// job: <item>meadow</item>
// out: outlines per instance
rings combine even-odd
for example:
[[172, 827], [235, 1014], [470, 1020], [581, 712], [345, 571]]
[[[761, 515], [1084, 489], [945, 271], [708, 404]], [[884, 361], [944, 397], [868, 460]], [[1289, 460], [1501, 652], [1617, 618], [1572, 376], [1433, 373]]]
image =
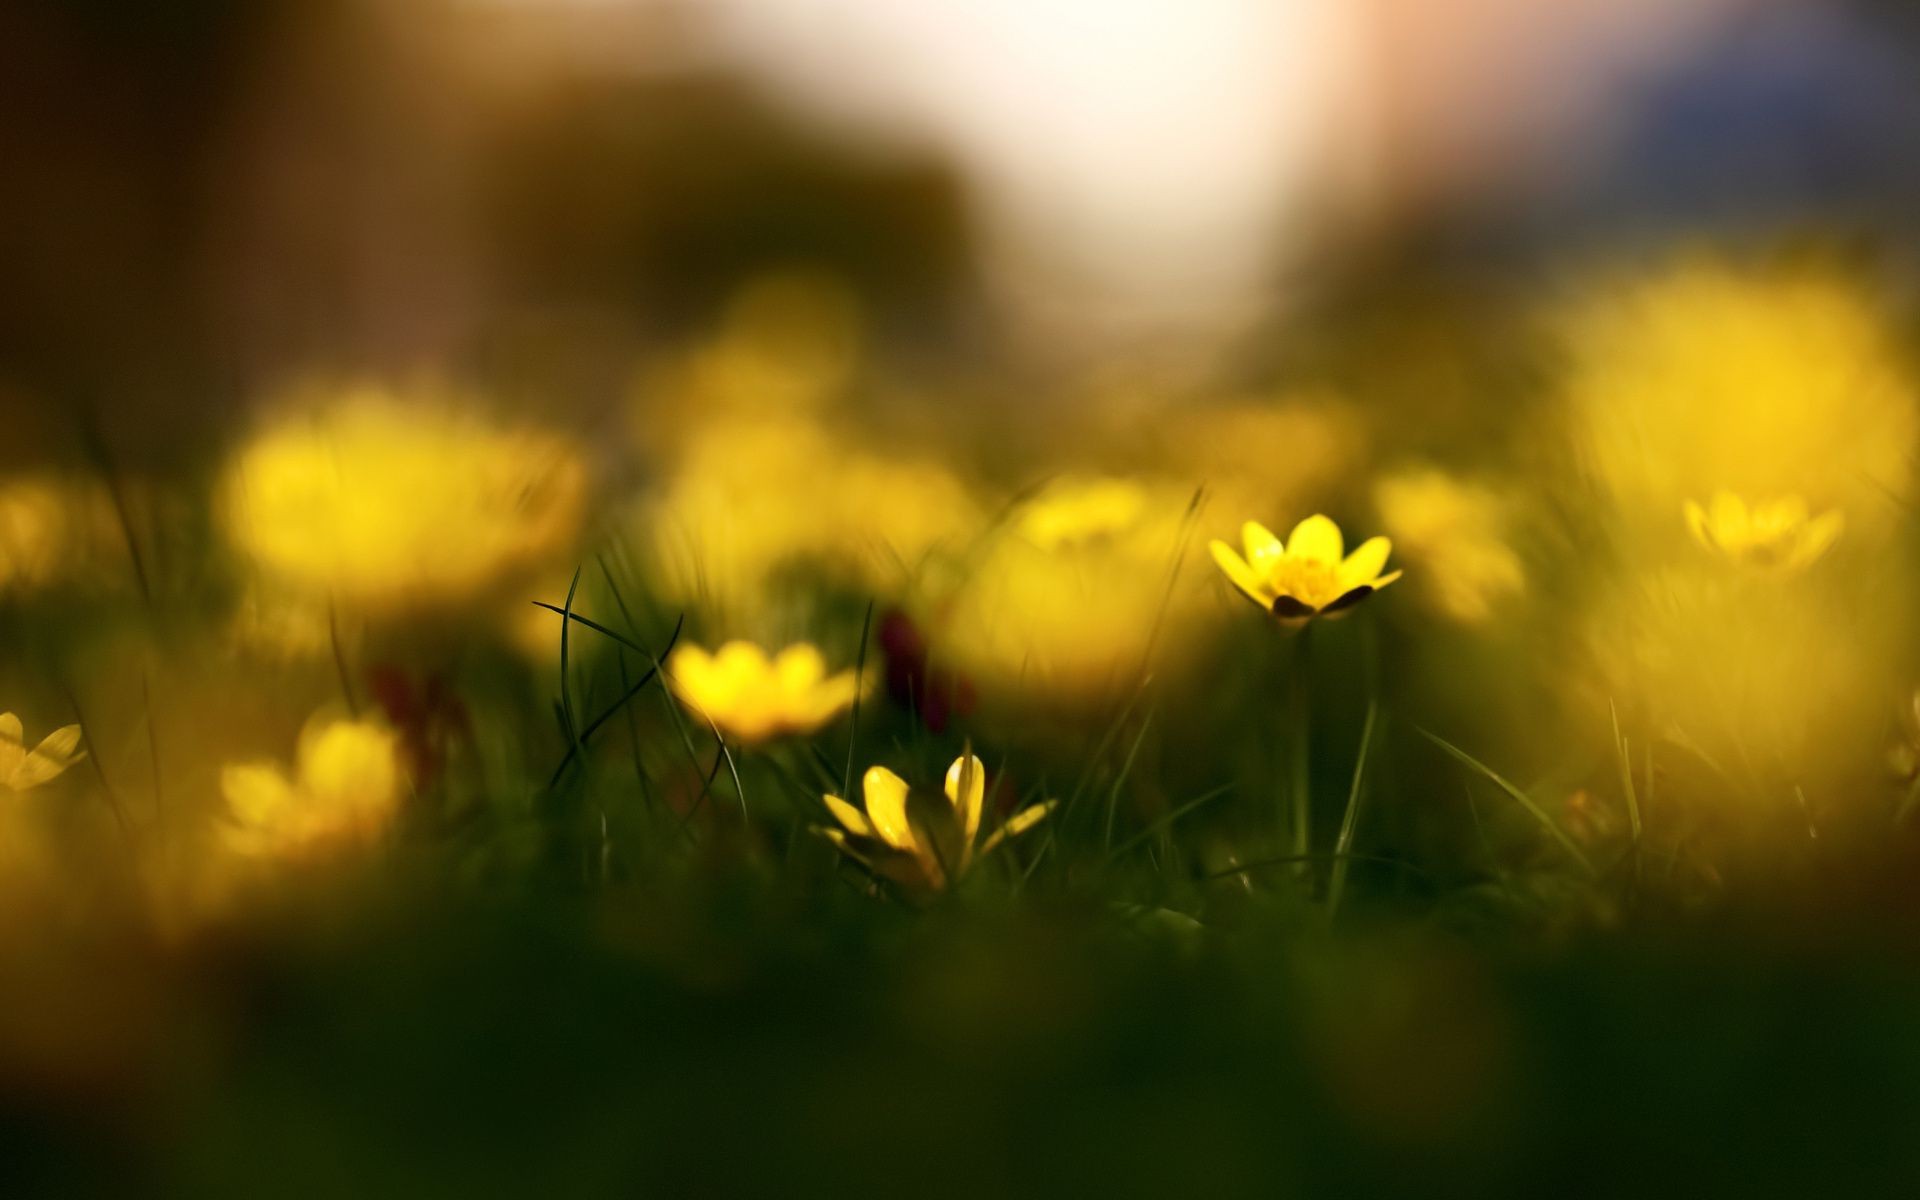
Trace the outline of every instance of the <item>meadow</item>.
[[1195, 376], [1034, 378], [903, 352], [853, 285], [805, 266], [746, 278], [686, 337], [639, 362], [617, 412], [545, 420], [487, 373], [292, 379], [185, 471], [143, 475], [77, 429], [71, 459], [0, 478], [0, 974], [0, 1170], [10, 1193], [373, 1194], [788, 1191], [1366, 1193], [1879, 1192], [1906, 1167], [1920, 1066], [1913, 886], [1920, 787], [1913, 326], [1893, 281], [1838, 252], [1741, 252], [1697, 244], [1573, 269], [1550, 287], [1329, 304], [1264, 358]]

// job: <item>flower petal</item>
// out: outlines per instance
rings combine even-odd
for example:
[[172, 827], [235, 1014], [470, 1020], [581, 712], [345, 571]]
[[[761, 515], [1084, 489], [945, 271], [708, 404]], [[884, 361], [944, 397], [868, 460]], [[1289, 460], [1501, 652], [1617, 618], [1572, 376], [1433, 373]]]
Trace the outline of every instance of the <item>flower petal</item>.
[[1213, 559], [1237, 590], [1264, 608], [1272, 603], [1274, 593], [1248, 564], [1223, 541], [1215, 539], [1208, 546]]
[[19, 769], [25, 757], [23, 723], [15, 713], [0, 713], [0, 784], [9, 784], [15, 771]]
[[834, 794], [826, 794], [823, 798], [827, 808], [833, 816], [848, 832], [863, 838], [873, 838], [877, 834], [873, 826], [859, 809]]
[[970, 753], [954, 760], [946, 775], [945, 793], [958, 815], [963, 835], [963, 851], [972, 844], [979, 828], [985, 793], [985, 768], [981, 759]]
[[1284, 619], [1310, 618], [1318, 611], [1312, 606], [1290, 595], [1279, 595], [1272, 601], [1271, 610], [1273, 614]]
[[746, 689], [763, 683], [772, 668], [766, 652], [756, 643], [736, 639], [723, 644], [715, 654], [713, 661], [718, 684], [724, 688]]
[[996, 848], [1005, 840], [1019, 836], [1032, 828], [1051, 813], [1059, 801], [1050, 800], [1043, 803], [1031, 806], [1018, 812], [993, 833], [981, 847], [980, 854], [984, 856]]
[[711, 655], [701, 647], [690, 643], [678, 646], [669, 655], [665, 664], [668, 680], [680, 699], [699, 707], [712, 694], [713, 662]]
[[826, 676], [826, 663], [820, 651], [810, 643], [798, 643], [781, 650], [771, 665], [781, 688], [789, 692], [801, 692], [819, 683]]
[[1811, 521], [1803, 530], [1788, 565], [1793, 569], [1805, 567], [1825, 554], [1844, 530], [1844, 515], [1838, 510], [1832, 510]]
[[1336, 565], [1342, 560], [1344, 551], [1343, 536], [1338, 526], [1329, 518], [1319, 513], [1303, 520], [1294, 528], [1286, 542], [1288, 556], [1293, 558]]
[[879, 838], [895, 848], [918, 854], [917, 840], [908, 818], [907, 808], [908, 784], [886, 767], [876, 766], [869, 769], [862, 778], [867, 816]]
[[1376, 590], [1373, 586], [1364, 584], [1345, 592], [1323, 607], [1319, 612], [1324, 616], [1338, 615], [1369, 597]]
[[1391, 540], [1383, 536], [1376, 536], [1369, 539], [1347, 556], [1337, 573], [1337, 586], [1344, 591], [1371, 583], [1379, 576], [1391, 552]]
[[1709, 503], [1708, 520], [1717, 545], [1724, 547], [1731, 543], [1745, 542], [1750, 530], [1750, 514], [1747, 504], [1739, 495], [1723, 489], [1715, 492]]
[[11, 775], [11, 785], [16, 790], [24, 790], [45, 783], [61, 774], [81, 755], [75, 754], [81, 735], [81, 727], [75, 723], [61, 728], [50, 734], [15, 768]]
[[243, 826], [256, 829], [270, 827], [282, 820], [296, 808], [296, 794], [290, 781], [278, 765], [263, 763], [228, 765], [221, 773], [221, 788], [232, 818]]
[[1242, 542], [1246, 562], [1257, 572], [1264, 572], [1266, 564], [1281, 557], [1284, 553], [1283, 544], [1269, 529], [1259, 522], [1250, 520], [1244, 523], [1242, 529]]

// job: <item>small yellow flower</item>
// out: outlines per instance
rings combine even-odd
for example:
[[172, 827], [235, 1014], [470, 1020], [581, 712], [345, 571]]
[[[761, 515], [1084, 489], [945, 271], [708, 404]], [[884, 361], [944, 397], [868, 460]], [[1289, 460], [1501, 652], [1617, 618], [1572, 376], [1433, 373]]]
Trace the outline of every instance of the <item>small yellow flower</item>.
[[57, 777], [86, 755], [77, 749], [81, 736], [81, 727], [77, 724], [65, 726], [48, 735], [30, 752], [26, 748], [22, 722], [16, 714], [0, 712], [0, 785], [15, 793], [28, 791]]
[[807, 642], [789, 646], [771, 657], [758, 645], [736, 639], [711, 654], [695, 644], [682, 646], [671, 654], [666, 665], [669, 681], [681, 700], [739, 744], [754, 745], [785, 735], [810, 733], [822, 727], [852, 705], [860, 690], [860, 680], [852, 669], [829, 676], [821, 651]]
[[985, 766], [978, 757], [967, 753], [951, 764], [944, 783], [945, 804], [912, 805], [908, 783], [881, 765], [870, 768], [863, 777], [864, 811], [834, 795], [823, 796], [827, 807], [841, 827], [820, 830], [841, 851], [883, 877], [914, 891], [937, 891], [965, 875], [972, 865], [1010, 839], [1030, 830], [1050, 813], [1055, 801], [1026, 807], [976, 845], [984, 808], [986, 785]]
[[1141, 524], [1150, 503], [1146, 488], [1130, 480], [1111, 478], [1057, 480], [1022, 507], [1017, 519], [1017, 529], [1029, 541], [1044, 550], [1055, 550], [1069, 545], [1086, 544], [1127, 532]]
[[1467, 624], [1490, 620], [1501, 604], [1526, 591], [1526, 568], [1508, 539], [1510, 502], [1493, 488], [1429, 468], [1415, 467], [1384, 477], [1376, 483], [1373, 496], [1383, 524], [1404, 559], [1413, 562], [1428, 599], [1447, 617]]
[[396, 735], [385, 727], [366, 721], [335, 719], [310, 723], [300, 738], [292, 777], [279, 765], [267, 762], [226, 766], [221, 785], [229, 808], [229, 820], [222, 833], [229, 848], [249, 857], [304, 859], [374, 842], [388, 828], [396, 814], [404, 788]]
[[1285, 544], [1259, 522], [1249, 521], [1243, 526], [1244, 558], [1219, 539], [1209, 543], [1213, 559], [1238, 590], [1283, 621], [1303, 622], [1320, 615], [1336, 616], [1400, 577], [1399, 569], [1382, 575], [1392, 544], [1386, 537], [1373, 536], [1347, 555], [1340, 527], [1324, 515], [1313, 515], [1296, 524]]
[[221, 484], [221, 513], [229, 539], [275, 592], [376, 617], [448, 608], [481, 598], [565, 554], [585, 518], [588, 479], [585, 458], [570, 442], [537, 429], [495, 426], [450, 398], [404, 395], [373, 386], [333, 394], [311, 412], [285, 418], [240, 448]]
[[1845, 523], [1839, 510], [1831, 510], [1816, 517], [1811, 516], [1806, 501], [1794, 494], [1750, 505], [1735, 493], [1724, 490], [1716, 492], [1706, 508], [1691, 499], [1685, 503], [1686, 520], [1695, 539], [1703, 546], [1735, 562], [1764, 569], [1801, 570], [1822, 556], [1839, 536]]

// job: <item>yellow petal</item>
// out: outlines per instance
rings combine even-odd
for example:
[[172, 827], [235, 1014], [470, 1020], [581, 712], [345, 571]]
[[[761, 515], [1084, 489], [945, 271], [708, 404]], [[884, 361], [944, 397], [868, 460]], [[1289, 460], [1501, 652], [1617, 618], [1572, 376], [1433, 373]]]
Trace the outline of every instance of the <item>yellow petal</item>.
[[715, 672], [721, 687], [737, 690], [762, 685], [771, 671], [771, 665], [764, 650], [756, 644], [742, 640], [733, 640], [723, 645], [714, 656]]
[[836, 795], [826, 794], [823, 798], [827, 807], [836, 820], [849, 832], [862, 838], [871, 838], [876, 836], [874, 828], [861, 811]]
[[60, 775], [79, 757], [75, 752], [81, 736], [81, 727], [75, 724], [63, 727], [50, 734], [16, 767], [11, 776], [11, 785], [16, 790], [25, 790], [42, 784]]
[[21, 720], [15, 713], [0, 713], [0, 782], [9, 782], [25, 758], [24, 732]]
[[896, 774], [884, 767], [876, 766], [868, 770], [863, 779], [863, 784], [867, 816], [879, 837], [894, 848], [917, 854], [917, 843], [907, 813], [908, 785]]
[[1372, 587], [1376, 591], [1384, 588], [1401, 578], [1404, 570], [1397, 569], [1379, 577], [1372, 581]]
[[825, 660], [818, 649], [809, 643], [799, 643], [783, 649], [774, 660], [772, 667], [781, 688], [791, 693], [800, 693], [824, 680], [826, 672]]
[[301, 790], [320, 808], [357, 812], [384, 813], [398, 803], [401, 786], [396, 737], [391, 731], [367, 721], [336, 720], [310, 725], [301, 735], [298, 753], [298, 767]]
[[1242, 537], [1246, 563], [1257, 573], [1264, 573], [1266, 565], [1283, 556], [1284, 548], [1279, 539], [1261, 523], [1249, 520], [1243, 524]]
[[1369, 539], [1347, 556], [1337, 573], [1339, 590], [1343, 592], [1371, 583], [1379, 576], [1391, 552], [1391, 540], [1382, 536], [1377, 536]]
[[1275, 594], [1249, 565], [1224, 542], [1216, 539], [1210, 542], [1209, 549], [1215, 562], [1239, 591], [1264, 608], [1270, 607]]
[[1844, 516], [1839, 510], [1833, 510], [1811, 521], [1802, 532], [1799, 542], [1791, 558], [1789, 565], [1794, 568], [1804, 567], [1824, 555], [1844, 530]]
[[1033, 827], [1050, 814], [1059, 802], [1050, 800], [1041, 804], [1031, 806], [1017, 813], [992, 834], [982, 846], [979, 853], [983, 856], [989, 853], [1005, 840], [1019, 836]]
[[983, 762], [976, 756], [969, 754], [956, 759], [950, 767], [945, 780], [945, 793], [959, 817], [963, 835], [963, 851], [972, 844], [980, 824], [985, 792], [985, 770]]
[[1301, 521], [1293, 530], [1286, 542], [1287, 553], [1290, 557], [1329, 564], [1337, 564], [1342, 560], [1344, 549], [1343, 537], [1339, 528], [1332, 520], [1322, 514], [1316, 514]]
[[1751, 527], [1748, 507], [1743, 499], [1731, 491], [1721, 490], [1715, 493], [1710, 502], [1708, 516], [1715, 542], [1722, 547], [1745, 540]]
[[296, 808], [295, 790], [282, 771], [271, 763], [228, 765], [221, 774], [222, 791], [234, 820], [249, 828], [269, 827], [283, 819]]
[[812, 692], [815, 723], [823, 723], [851, 705], [861, 692], [861, 681], [856, 672], [850, 669], [822, 681]]

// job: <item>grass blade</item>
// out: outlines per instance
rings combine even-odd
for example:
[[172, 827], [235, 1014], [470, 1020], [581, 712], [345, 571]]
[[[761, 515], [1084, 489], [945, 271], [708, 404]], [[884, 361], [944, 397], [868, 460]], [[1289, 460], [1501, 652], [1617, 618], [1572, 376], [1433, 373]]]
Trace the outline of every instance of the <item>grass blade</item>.
[[1527, 811], [1581, 867], [1591, 877], [1597, 877], [1598, 873], [1592, 862], [1562, 826], [1544, 809], [1524, 791], [1463, 750], [1435, 734], [1423, 729], [1422, 734], [1460, 762], [1484, 776]]
[[1370, 699], [1365, 718], [1345, 812], [1336, 842], [1326, 903], [1327, 916], [1330, 921], [1337, 912], [1344, 890], [1363, 792], [1364, 777], [1377, 717], [1377, 701]]

